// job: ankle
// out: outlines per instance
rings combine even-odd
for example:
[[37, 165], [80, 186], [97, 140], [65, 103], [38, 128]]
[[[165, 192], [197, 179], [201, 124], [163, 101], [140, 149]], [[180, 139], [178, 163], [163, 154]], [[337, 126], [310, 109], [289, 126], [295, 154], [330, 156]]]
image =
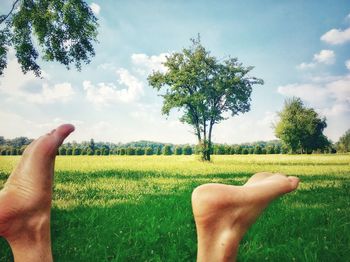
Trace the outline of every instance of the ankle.
[[231, 229], [223, 230], [217, 233], [209, 234], [198, 236], [198, 251], [197, 262], [208, 261], [216, 261], [220, 262], [225, 261], [235, 261], [238, 251], [239, 245], [241, 238], [235, 231]]

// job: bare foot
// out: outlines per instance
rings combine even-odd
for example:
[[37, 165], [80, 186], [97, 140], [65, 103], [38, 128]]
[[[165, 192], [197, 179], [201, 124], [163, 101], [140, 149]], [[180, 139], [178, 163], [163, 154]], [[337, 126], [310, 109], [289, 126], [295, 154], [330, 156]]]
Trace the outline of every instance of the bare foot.
[[254, 174], [244, 186], [236, 186], [220, 184], [207, 184], [199, 186], [193, 191], [192, 198], [192, 206], [197, 229], [198, 243], [198, 248], [197, 261], [234, 261], [237, 254], [239, 243], [245, 233], [271, 201], [280, 196], [296, 189], [300, 180], [295, 177], [286, 177], [285, 175], [268, 173], [267, 172]]
[[9, 243], [11, 247], [16, 261], [48, 261], [52, 260], [51, 251], [50, 228], [50, 214], [52, 195], [52, 187], [55, 157], [58, 147], [62, 144], [65, 138], [74, 130], [74, 126], [67, 124], [60, 126], [56, 129], [32, 142], [26, 149], [20, 161], [17, 166], [11, 174], [0, 193], [0, 236], [4, 237]]

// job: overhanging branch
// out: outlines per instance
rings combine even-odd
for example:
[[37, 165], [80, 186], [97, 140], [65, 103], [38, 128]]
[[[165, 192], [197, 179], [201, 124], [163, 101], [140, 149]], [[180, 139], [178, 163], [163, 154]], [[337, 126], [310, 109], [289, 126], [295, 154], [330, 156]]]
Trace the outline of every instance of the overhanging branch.
[[10, 11], [7, 15], [5, 15], [1, 16], [0, 20], [0, 24], [2, 23], [11, 15], [15, 8], [17, 4], [20, 0], [15, 0], [15, 2], [14, 2]]

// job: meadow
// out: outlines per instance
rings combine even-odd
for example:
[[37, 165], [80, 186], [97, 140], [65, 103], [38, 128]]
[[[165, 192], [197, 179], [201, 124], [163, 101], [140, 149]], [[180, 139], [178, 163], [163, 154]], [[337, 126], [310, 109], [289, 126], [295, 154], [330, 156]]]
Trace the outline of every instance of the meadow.
[[[350, 155], [244, 155], [222, 156], [215, 155], [211, 164], [201, 162], [194, 156], [57, 156], [52, 215], [52, 232], [54, 261], [196, 261], [196, 235], [190, 200], [192, 190], [200, 184], [212, 182], [241, 185], [255, 172], [266, 171], [279, 172], [297, 176], [302, 180], [298, 190], [273, 202], [253, 227], [249, 230], [241, 244], [238, 261], [350, 261]], [[19, 158], [15, 156], [0, 157], [0, 189]], [[11, 251], [5, 241], [0, 239], [0, 261], [12, 261]]]

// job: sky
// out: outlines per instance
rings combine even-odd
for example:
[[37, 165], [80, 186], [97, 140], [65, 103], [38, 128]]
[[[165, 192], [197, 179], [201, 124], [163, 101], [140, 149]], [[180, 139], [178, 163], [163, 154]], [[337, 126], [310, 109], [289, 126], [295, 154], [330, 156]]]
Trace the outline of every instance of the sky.
[[[217, 58], [236, 57], [246, 66], [255, 66], [249, 75], [261, 78], [266, 82], [263, 86], [254, 86], [250, 111], [230, 118], [215, 126], [213, 132], [213, 142], [230, 144], [275, 139], [273, 124], [278, 121], [277, 112], [282, 109], [285, 99], [295, 96], [300, 97], [308, 107], [313, 107], [322, 117], [326, 117], [328, 126], [324, 133], [335, 143], [350, 126], [350, 4], [347, 0], [295, 1], [250, 0], [246, 1], [189, 1], [95, 0], [87, 1], [98, 19], [99, 25], [98, 42], [95, 46], [96, 55], [90, 64], [84, 66], [80, 72], [73, 68], [68, 70], [61, 64], [43, 61], [39, 62], [43, 70], [43, 79], [37, 78], [31, 73], [23, 74], [16, 60], [14, 51], [10, 50], [8, 57], [8, 66], [0, 80], [0, 135], [9, 138], [24, 136], [35, 138], [62, 123], [73, 123], [77, 129], [68, 141], [86, 141], [93, 137], [96, 141], [123, 142], [146, 140], [179, 144], [196, 143], [196, 139], [190, 126], [183, 124], [178, 120], [180, 113], [174, 109], [168, 117], [161, 114], [162, 99], [157, 92], [148, 85], [147, 76], [154, 70], [166, 71], [163, 65], [167, 55], [190, 46], [190, 39], [200, 34], [202, 43]], [[0, 1], [0, 14], [7, 13], [11, 6], [12, 0]]]

